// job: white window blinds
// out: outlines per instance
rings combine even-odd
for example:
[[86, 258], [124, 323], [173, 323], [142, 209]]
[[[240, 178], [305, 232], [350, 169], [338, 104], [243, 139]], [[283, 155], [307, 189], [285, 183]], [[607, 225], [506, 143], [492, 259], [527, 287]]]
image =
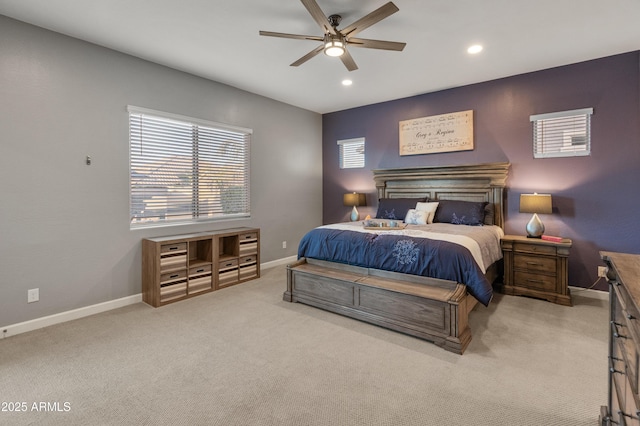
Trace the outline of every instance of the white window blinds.
[[128, 110], [130, 122], [130, 214], [132, 227], [175, 222], [189, 222], [250, 216], [250, 130], [130, 106]]
[[355, 139], [341, 140], [337, 141], [339, 148], [339, 163], [341, 169], [352, 168], [363, 168], [365, 165], [365, 138], [353, 138]]
[[534, 158], [581, 156], [590, 155], [590, 119], [593, 112], [592, 108], [582, 109], [535, 115], [530, 116], [530, 120], [533, 124], [533, 144]]

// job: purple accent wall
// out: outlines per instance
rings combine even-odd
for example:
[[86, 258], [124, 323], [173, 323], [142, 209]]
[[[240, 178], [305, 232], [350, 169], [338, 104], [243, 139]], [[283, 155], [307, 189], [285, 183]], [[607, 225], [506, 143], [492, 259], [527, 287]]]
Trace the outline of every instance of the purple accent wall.
[[[571, 238], [574, 242], [569, 262], [569, 284], [587, 288], [596, 281], [600, 250], [640, 253], [640, 100], [640, 50], [629, 53], [442, 91], [327, 114], [323, 115], [323, 222], [330, 223], [349, 220], [350, 208], [342, 205], [342, 194], [352, 191], [367, 193], [367, 207], [358, 208], [362, 217], [376, 214], [377, 198], [371, 170], [383, 168], [470, 164], [509, 161], [511, 166], [506, 197], [506, 233], [523, 235], [525, 226], [531, 215], [518, 213], [520, 193], [540, 192], [553, 194], [553, 214], [541, 216], [548, 234]], [[399, 157], [398, 121], [465, 110], [474, 109], [474, 150], [470, 151]], [[532, 131], [529, 115], [588, 107], [593, 107], [591, 153], [589, 157], [534, 159], [532, 152]], [[339, 169], [337, 140], [366, 137], [365, 169]], [[595, 288], [605, 290], [607, 285], [602, 279]]]

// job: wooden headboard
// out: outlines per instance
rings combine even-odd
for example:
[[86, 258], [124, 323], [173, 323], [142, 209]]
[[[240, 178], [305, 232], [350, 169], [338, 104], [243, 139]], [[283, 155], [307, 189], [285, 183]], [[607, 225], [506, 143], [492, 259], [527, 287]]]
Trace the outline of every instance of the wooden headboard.
[[493, 223], [504, 229], [504, 191], [510, 163], [506, 162], [485, 164], [453, 166], [433, 166], [414, 168], [381, 169], [373, 170], [374, 178], [377, 190], [378, 198], [415, 198], [424, 196], [432, 200], [447, 200], [486, 201], [494, 206]]

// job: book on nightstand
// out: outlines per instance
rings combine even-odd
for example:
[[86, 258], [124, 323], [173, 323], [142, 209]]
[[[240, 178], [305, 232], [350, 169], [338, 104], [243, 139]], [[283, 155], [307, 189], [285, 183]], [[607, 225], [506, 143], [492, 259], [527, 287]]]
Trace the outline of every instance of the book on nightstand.
[[555, 242], [562, 242], [564, 238], [560, 237], [547, 235], [543, 235], [542, 234], [541, 239], [544, 240]]

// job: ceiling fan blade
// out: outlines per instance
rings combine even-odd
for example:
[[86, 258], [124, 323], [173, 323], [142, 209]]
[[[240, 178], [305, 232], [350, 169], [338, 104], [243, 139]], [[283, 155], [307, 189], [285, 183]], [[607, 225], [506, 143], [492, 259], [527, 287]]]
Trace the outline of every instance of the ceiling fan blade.
[[397, 6], [392, 2], [389, 2], [384, 5], [348, 26], [340, 30], [340, 31], [345, 37], [356, 34], [391, 15], [399, 10]]
[[335, 36], [336, 31], [331, 25], [326, 15], [321, 9], [315, 0], [301, 0], [302, 3], [306, 8], [313, 18], [323, 30], [325, 33], [329, 33]]
[[357, 47], [378, 49], [387, 50], [398, 51], [402, 51], [406, 45], [406, 43], [389, 41], [374, 40], [368, 39], [353, 38], [349, 38], [348, 43], [349, 47]]
[[345, 66], [348, 70], [349, 71], [353, 71], [358, 69], [358, 67], [355, 62], [354, 60], [348, 51], [349, 50], [345, 50], [343, 54], [340, 57], [340, 58]]
[[267, 36], [284, 38], [295, 39], [299, 39], [317, 41], [324, 41], [323, 37], [304, 35], [291, 34], [274, 32], [266, 31], [259, 31], [260, 36]]
[[323, 51], [324, 47], [325, 46], [321, 45], [320, 46], [308, 53], [307, 54], [291, 64], [289, 65], [292, 66], [296, 66], [296, 67], [304, 63], [315, 56]]

